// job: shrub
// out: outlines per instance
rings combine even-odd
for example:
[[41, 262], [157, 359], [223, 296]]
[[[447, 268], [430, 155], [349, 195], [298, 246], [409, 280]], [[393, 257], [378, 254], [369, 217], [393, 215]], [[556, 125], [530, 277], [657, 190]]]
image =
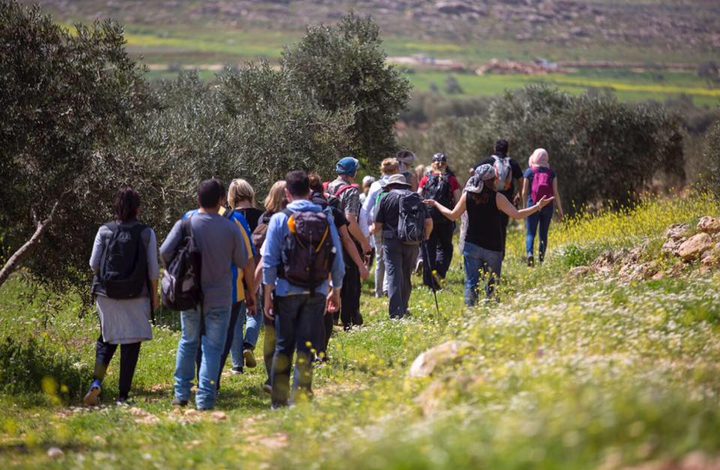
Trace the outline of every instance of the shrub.
[[0, 389], [3, 393], [12, 394], [46, 393], [52, 401], [63, 401], [76, 400], [80, 398], [87, 380], [91, 375], [91, 370], [81, 359], [72, 353], [53, 351], [43, 342], [32, 338], [22, 342], [16, 341], [7, 337], [0, 345]]

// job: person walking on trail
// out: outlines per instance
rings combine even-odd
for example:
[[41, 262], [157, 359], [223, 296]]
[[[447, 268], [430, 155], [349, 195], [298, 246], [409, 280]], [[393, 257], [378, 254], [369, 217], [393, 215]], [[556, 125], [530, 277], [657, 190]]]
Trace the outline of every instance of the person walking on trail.
[[[520, 207], [520, 180], [523, 176], [522, 170], [519, 164], [513, 159], [508, 156], [509, 146], [508, 140], [503, 139], [496, 141], [494, 154], [489, 158], [481, 162], [479, 165], [488, 164], [494, 167], [496, 172], [496, 179], [495, 188], [502, 194], [516, 207]], [[502, 231], [502, 253], [504, 258], [505, 250], [505, 243], [509, 218], [505, 213], [501, 213]]]
[[554, 197], [554, 202], [545, 207], [542, 211], [527, 218], [526, 223], [527, 230], [526, 243], [527, 260], [528, 266], [534, 266], [534, 243], [538, 228], [540, 237], [539, 250], [539, 262], [543, 263], [547, 249], [549, 228], [556, 205], [559, 217], [563, 219], [564, 213], [559, 193], [556, 173], [549, 166], [549, 155], [545, 149], [537, 148], [529, 158], [529, 167], [524, 174], [521, 199], [527, 208], [544, 196], [548, 198]]
[[[349, 254], [353, 262], [360, 272], [360, 276], [362, 280], [366, 280], [369, 276], [369, 272], [359, 252], [355, 243], [349, 233], [348, 228], [349, 223], [343, 211], [336, 207], [330, 205], [323, 190], [322, 179], [317, 173], [311, 173], [308, 175], [310, 187], [310, 201], [324, 209], [328, 208], [332, 213], [335, 226], [339, 234], [343, 249]], [[340, 312], [329, 312], [325, 315], [324, 324], [324, 341], [318, 349], [317, 354], [318, 359], [322, 361], [328, 361], [327, 349], [334, 325], [338, 322], [339, 318], [335, 314]]]
[[[433, 230], [427, 244], [427, 250], [424, 250], [429, 258], [423, 262], [423, 281], [425, 285], [436, 290], [440, 288], [436, 276], [441, 279], [445, 278], [452, 260], [453, 252], [453, 236], [455, 228], [455, 223], [450, 221], [436, 210], [431, 208], [431, 213], [433, 220]], [[432, 160], [431, 171], [423, 177], [419, 184], [418, 191], [424, 199], [431, 199], [448, 208], [453, 208], [461, 196], [461, 190], [459, 182], [453, 172], [449, 169], [447, 156], [443, 153], [436, 153]]]
[[201, 264], [200, 282], [203, 299], [195, 308], [181, 311], [182, 336], [179, 342], [175, 375], [175, 406], [186, 406], [190, 398], [191, 385], [195, 374], [195, 358], [201, 340], [203, 353], [199, 376], [199, 385], [195, 403], [200, 411], [214, 409], [217, 393], [217, 380], [221, 365], [220, 360], [226, 342], [233, 301], [233, 278], [231, 265], [235, 264], [241, 270], [245, 268], [251, 255], [247, 250], [241, 231], [235, 223], [220, 215], [221, 204], [225, 198], [225, 188], [219, 180], [212, 179], [203, 181], [198, 188], [199, 211], [186, 222], [181, 219], [174, 226], [160, 249], [161, 256], [166, 265], [170, 264], [184, 239], [184, 226], [189, 229], [190, 235], [200, 252]]
[[[303, 394], [309, 399], [312, 395], [312, 366], [314, 351], [323, 341], [323, 317], [327, 306], [332, 311], [340, 304], [340, 287], [346, 268], [340, 253], [342, 246], [332, 216], [332, 212], [309, 201], [310, 193], [309, 179], [305, 171], [291, 171], [286, 178], [286, 197], [290, 202], [285, 210], [274, 215], [271, 219], [263, 249], [263, 279], [266, 315], [274, 319], [276, 332], [276, 346], [272, 366], [272, 408], [287, 406], [290, 399], [295, 403]], [[293, 393], [291, 398], [289, 383], [292, 360], [296, 352]], [[329, 288], [329, 277], [334, 287]]]
[[400, 173], [399, 168], [399, 163], [396, 158], [387, 158], [382, 161], [380, 166], [381, 178], [374, 182], [371, 186], [368, 192], [368, 196], [363, 206], [363, 212], [367, 214], [368, 220], [368, 227], [375, 245], [376, 255], [376, 263], [374, 283], [376, 299], [387, 296], [388, 291], [383, 250], [382, 234], [374, 232], [374, 220], [379, 207], [379, 203], [386, 194], [385, 188], [387, 181], [392, 175]]
[[101, 226], [96, 235], [89, 263], [94, 275], [92, 290], [100, 320], [101, 333], [96, 343], [96, 355], [93, 382], [84, 399], [85, 406], [98, 406], [107, 369], [119, 345], [121, 350], [118, 405], [128, 400], [142, 342], [152, 339], [151, 319], [153, 310], [159, 307], [158, 288], [159, 268], [156, 236], [154, 230], [138, 221], [141, 202], [139, 194], [129, 186], [119, 190], [114, 201], [115, 220]]
[[[360, 188], [354, 183], [359, 167], [359, 161], [353, 157], [343, 157], [336, 166], [337, 179], [327, 184], [328, 193], [339, 200], [340, 209], [344, 212], [349, 222], [348, 230], [355, 241], [359, 251], [364, 255], [372, 251], [368, 240], [363, 234], [359, 224], [359, 215], [361, 210], [360, 197]], [[343, 250], [343, 257], [345, 264], [345, 275], [342, 287], [342, 305], [340, 316], [344, 329], [348, 330], [355, 326], [362, 326], [363, 320], [360, 309], [361, 282], [360, 271], [355, 264], [347, 250]]]
[[[239, 335], [239, 343], [242, 348], [244, 331], [244, 327], [247, 317], [253, 318], [257, 315], [256, 310], [255, 268], [255, 252], [251, 240], [251, 232], [249, 224], [241, 212], [233, 209], [229, 210], [225, 208], [225, 197], [223, 199], [219, 213], [236, 224], [240, 230], [247, 252], [251, 255], [246, 266], [242, 271], [233, 264], [231, 267], [232, 271], [233, 301], [226, 342], [221, 354], [219, 371], [216, 386], [219, 391], [222, 375], [222, 371], [236, 338], [235, 334]], [[234, 203], [237, 203], [237, 197], [235, 193], [238, 189], [238, 181], [244, 182], [244, 180], [234, 180], [228, 193]], [[242, 365], [244, 361], [242, 349], [236, 353], [240, 364], [239, 370], [233, 365], [233, 374], [238, 375], [243, 373]], [[200, 371], [203, 350], [200, 346], [196, 358], [196, 370]], [[196, 214], [196, 209], [185, 214], [184, 219], [189, 218]], [[254, 357], [251, 356], [252, 361], [247, 361], [255, 368]], [[205, 332], [201, 331], [201, 338]]]
[[382, 234], [389, 298], [389, 318], [400, 319], [407, 315], [412, 286], [411, 279], [420, 244], [428, 239], [433, 229], [432, 217], [422, 202], [420, 195], [414, 192], [401, 174], [389, 176], [386, 183], [387, 195], [380, 201], [375, 222], [375, 233]]
[[264, 302], [264, 289], [262, 285], [262, 274], [263, 264], [261, 255], [270, 221], [273, 215], [284, 210], [288, 203], [285, 193], [286, 183], [284, 179], [273, 184], [264, 201], [265, 212], [259, 218], [257, 227], [253, 232], [252, 240], [258, 256], [255, 278], [255, 285], [259, 286], [258, 303], [259, 311], [262, 315], [262, 320], [264, 331], [263, 356], [267, 377], [262, 389], [267, 393], [271, 393], [271, 378], [272, 364], [276, 343], [274, 320], [268, 314], [268, 306]]
[[522, 219], [537, 213], [552, 202], [552, 198], [543, 197], [533, 205], [519, 211], [500, 191], [496, 191], [497, 178], [495, 166], [484, 164], [475, 169], [475, 175], [467, 182], [462, 195], [455, 207], [451, 211], [434, 200], [425, 200], [426, 204], [437, 209], [447, 218], [454, 221], [458, 219], [466, 212], [468, 216], [468, 227], [463, 251], [466, 282], [465, 289], [465, 301], [468, 306], [476, 305], [478, 298], [478, 290], [481, 274], [486, 280], [485, 292], [488, 299], [493, 297], [495, 283], [500, 280], [503, 259], [504, 225], [501, 217], [503, 214], [514, 219]]
[[[255, 368], [257, 363], [254, 352], [263, 323], [262, 314], [256, 311], [255, 315], [245, 316], [241, 311], [233, 333], [233, 339], [231, 347], [232, 361], [233, 365], [232, 370], [234, 374], [242, 374], [245, 366], [249, 368]], [[228, 203], [235, 221], [241, 223], [248, 233], [248, 237], [252, 240], [252, 234], [257, 227], [263, 211], [256, 207], [255, 192], [250, 183], [243, 179], [236, 179], [231, 182], [228, 192]], [[251, 277], [247, 275], [242, 276], [243, 287], [245, 291], [252, 291], [254, 299], [257, 285], [253, 273]], [[244, 225], [239, 217], [234, 217], [235, 213], [242, 216], [248, 224]], [[252, 244], [253, 253], [257, 259], [257, 248]], [[247, 281], [252, 277], [252, 285]], [[236, 285], [237, 289], [241, 288]]]

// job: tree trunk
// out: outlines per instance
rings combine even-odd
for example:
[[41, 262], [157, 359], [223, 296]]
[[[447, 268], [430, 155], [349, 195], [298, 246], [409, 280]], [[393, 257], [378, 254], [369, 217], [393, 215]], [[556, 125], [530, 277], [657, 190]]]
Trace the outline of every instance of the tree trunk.
[[31, 253], [33, 248], [40, 242], [43, 235], [47, 230], [52, 220], [60, 201], [56, 201], [50, 213], [46, 219], [41, 221], [36, 221], [36, 229], [32, 237], [17, 250], [8, 260], [0, 272], [0, 287]]

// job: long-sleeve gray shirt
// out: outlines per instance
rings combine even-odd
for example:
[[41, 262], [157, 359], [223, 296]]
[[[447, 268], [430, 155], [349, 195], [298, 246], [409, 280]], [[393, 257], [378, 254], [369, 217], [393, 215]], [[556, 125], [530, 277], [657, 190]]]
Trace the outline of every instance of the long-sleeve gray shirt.
[[[205, 310], [215, 308], [230, 307], [232, 303], [232, 285], [233, 279], [231, 267], [233, 263], [241, 270], [246, 266], [249, 257], [239, 227], [234, 223], [221, 215], [195, 212], [191, 216], [191, 224], [194, 238], [201, 252], [202, 261], [201, 272], [201, 283], [204, 299], [203, 305]], [[160, 255], [166, 266], [172, 260], [182, 239], [182, 221], [178, 221], [172, 229], [160, 249]]]

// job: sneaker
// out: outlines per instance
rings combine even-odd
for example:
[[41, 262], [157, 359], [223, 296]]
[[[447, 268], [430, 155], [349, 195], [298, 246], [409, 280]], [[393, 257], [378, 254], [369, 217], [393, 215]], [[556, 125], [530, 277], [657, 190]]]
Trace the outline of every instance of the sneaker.
[[543, 264], [544, 260], [544, 253], [541, 253], [539, 256], [539, 263], [542, 264]]
[[95, 406], [99, 405], [99, 398], [102, 390], [100, 383], [97, 379], [96, 381], [94, 381], [86, 395], [84, 397], [83, 401], [84, 405], [89, 407], [91, 406]]
[[527, 258], [527, 263], [528, 267], [533, 267], [534, 265], [534, 257], [531, 255], [530, 254]]
[[172, 402], [172, 406], [177, 407], [184, 407], [188, 405], [188, 400], [181, 400], [177, 398], [174, 398]]
[[243, 375], [244, 373], [244, 371], [242, 367], [233, 367], [231, 373], [234, 375]]
[[243, 354], [245, 365], [249, 368], [255, 368], [257, 365], [253, 350], [251, 349], [244, 349]]

